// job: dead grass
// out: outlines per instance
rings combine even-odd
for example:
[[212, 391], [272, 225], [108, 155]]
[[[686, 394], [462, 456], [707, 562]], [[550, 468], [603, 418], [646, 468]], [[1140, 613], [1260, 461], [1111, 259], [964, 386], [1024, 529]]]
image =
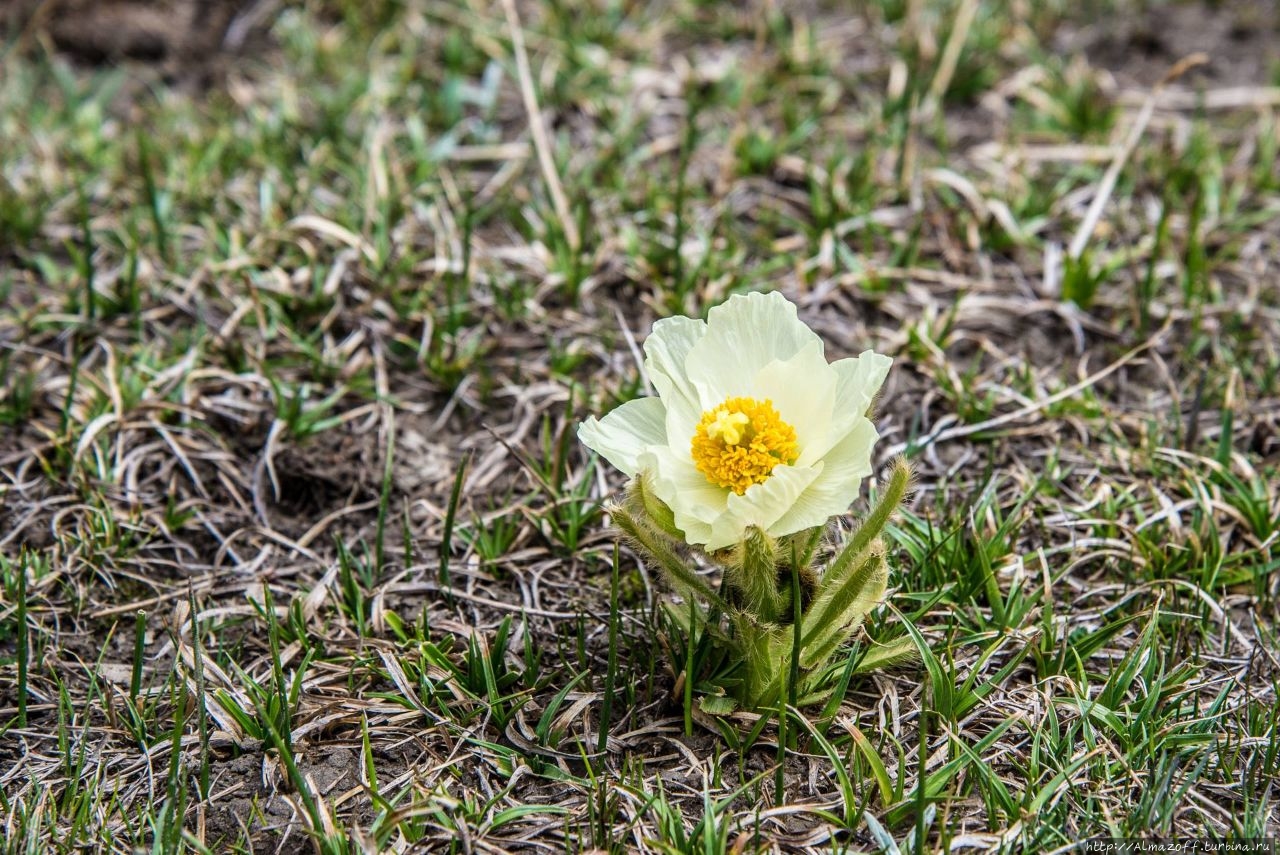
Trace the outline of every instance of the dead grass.
[[[1195, 34], [1161, 34], [1131, 67], [1095, 21], [1159, 22], [1161, 8], [1106, 3], [1093, 21], [1045, 8], [874, 2], [851, 13], [806, 6], [650, 5], [358, 4], [315, 1], [273, 12], [270, 52], [231, 60], [224, 80], [199, 95], [170, 90], [140, 66], [92, 70], [36, 47], [0, 59], [0, 292], [0, 576], [0, 808], [7, 851], [511, 851], [1056, 851], [1094, 835], [1275, 836], [1277, 642], [1280, 190], [1275, 77], [1260, 79], [1280, 34], [1239, 44], [1217, 23], [1195, 44], [1213, 60], [1160, 92], [1130, 154], [1116, 159], [1148, 96], [1146, 69]], [[641, 393], [636, 346], [657, 316], [702, 312], [736, 290], [782, 288], [838, 358], [872, 347], [897, 359], [880, 406], [880, 460], [911, 456], [919, 489], [896, 527], [892, 605], [920, 625], [938, 660], [854, 683], [841, 706], [787, 752], [778, 797], [774, 724], [705, 717], [686, 734], [648, 574], [623, 551], [612, 598], [613, 537], [598, 506], [621, 482], [575, 442], [577, 420]], [[1116, 184], [1075, 254], [1070, 247], [1113, 160]], [[1176, 14], [1252, 20], [1260, 5], [1240, 2]], [[887, 609], [869, 627], [879, 637], [900, 632]]]

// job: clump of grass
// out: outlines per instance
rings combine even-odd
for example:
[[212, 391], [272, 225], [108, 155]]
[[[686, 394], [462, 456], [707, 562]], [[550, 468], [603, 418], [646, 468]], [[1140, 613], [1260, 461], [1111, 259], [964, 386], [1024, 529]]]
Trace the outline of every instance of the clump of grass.
[[[1277, 300], [1271, 284], [1280, 175], [1269, 79], [1181, 78], [1166, 85], [1104, 194], [1106, 174], [1142, 117], [1153, 58], [1111, 51], [1098, 21], [1166, 10], [881, 0], [850, 10], [782, 8], [754, 17], [729, 4], [554, 4], [519, 10], [531, 111], [502, 6], [307, 0], [264, 16], [265, 41], [199, 87], [181, 66], [97, 65], [56, 53], [37, 31], [0, 57], [0, 601], [0, 811], [12, 851], [480, 850], [749, 851], [773, 848], [938, 850], [964, 842], [1050, 852], [1092, 835], [1266, 836], [1277, 822], [1276, 601]], [[598, 502], [619, 486], [571, 441], [578, 417], [645, 393], [633, 336], [669, 313], [701, 314], [734, 292], [781, 287], [840, 356], [875, 346], [899, 362], [879, 409], [884, 459], [909, 454], [920, 489], [886, 534], [890, 612], [869, 617], [868, 637], [918, 646], [921, 666], [853, 680], [873, 645], [840, 647], [829, 702], [784, 716], [703, 716], [648, 641], [661, 620], [646, 571], [608, 535]], [[715, 665], [698, 635], [669, 657], [694, 670]], [[1096, 32], [1102, 40], [1060, 60], [1060, 36]], [[532, 145], [531, 122], [543, 123], [545, 158]]]

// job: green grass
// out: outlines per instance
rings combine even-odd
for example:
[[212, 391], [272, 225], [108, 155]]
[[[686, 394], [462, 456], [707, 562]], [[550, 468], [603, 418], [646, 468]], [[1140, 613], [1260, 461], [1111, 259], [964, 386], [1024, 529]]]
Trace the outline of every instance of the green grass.
[[[31, 41], [0, 54], [0, 675], [0, 851], [423, 851], [934, 852], [977, 841], [997, 851], [1056, 851], [1090, 835], [1275, 836], [1280, 563], [1280, 301], [1274, 287], [1280, 201], [1275, 92], [1250, 79], [1254, 102], [1222, 108], [1207, 97], [1225, 82], [1196, 74], [1174, 82], [1130, 155], [1079, 257], [1067, 253], [1112, 158], [1140, 112], [1144, 68], [1101, 49], [1059, 56], [1059, 37], [1129, 15], [1161, 16], [1160, 4], [867, 3], [739, 10], [732, 4], [520, 4], [533, 87], [548, 133], [548, 168], [535, 149], [502, 3], [301, 1], [268, 16], [260, 45], [203, 88], [141, 64], [92, 68]], [[680, 640], [650, 570], [616, 542], [602, 505], [622, 480], [575, 441], [576, 422], [646, 393], [634, 349], [656, 317], [704, 313], [735, 292], [776, 288], [796, 300], [835, 358], [873, 347], [897, 360], [879, 407], [880, 465], [905, 450], [916, 469], [916, 492], [890, 529], [891, 596], [836, 665], [846, 687], [829, 704], [764, 719], [708, 715], [686, 678], [715, 654], [707, 639]], [[872, 645], [910, 636], [921, 661], [868, 678], [853, 673]]]

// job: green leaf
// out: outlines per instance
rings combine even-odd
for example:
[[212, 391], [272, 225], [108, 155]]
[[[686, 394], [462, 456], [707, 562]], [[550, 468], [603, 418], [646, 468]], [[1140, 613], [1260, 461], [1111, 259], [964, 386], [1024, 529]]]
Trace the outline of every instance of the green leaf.
[[862, 523], [854, 532], [837, 558], [832, 562], [824, 573], [824, 579], [829, 578], [832, 583], [838, 582], [860, 560], [862, 555], [880, 535], [905, 495], [910, 484], [911, 472], [909, 465], [903, 458], [898, 458], [894, 464], [888, 485], [876, 504]]
[[903, 663], [918, 658], [918, 652], [914, 643], [909, 637], [903, 637], [883, 643], [873, 642], [871, 646], [859, 661], [854, 669], [854, 673], [861, 674]]
[[885, 605], [896, 615], [905, 629], [919, 654], [929, 676], [934, 696], [934, 705], [938, 713], [948, 720], [952, 720], [953, 684], [945, 675], [940, 664], [921, 633], [908, 618], [890, 604]]
[[867, 615], [882, 599], [888, 580], [888, 569], [883, 557], [883, 545], [878, 542], [872, 545], [867, 556], [850, 576], [837, 582], [835, 588], [824, 588], [804, 619], [802, 643], [803, 651], [801, 664], [806, 671], [820, 667], [842, 642], [860, 625]]
[[733, 698], [723, 695], [708, 695], [700, 699], [699, 704], [700, 710], [708, 715], [723, 716], [731, 714], [738, 708], [738, 704]]

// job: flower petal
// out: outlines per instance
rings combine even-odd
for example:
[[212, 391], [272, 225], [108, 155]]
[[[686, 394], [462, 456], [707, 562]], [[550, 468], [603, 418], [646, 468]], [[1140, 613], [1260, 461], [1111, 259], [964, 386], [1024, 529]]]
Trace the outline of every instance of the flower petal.
[[845, 513], [859, 494], [863, 479], [872, 473], [871, 453], [878, 436], [875, 426], [866, 417], [859, 417], [851, 430], [833, 446], [820, 463], [822, 473], [798, 495], [787, 510], [775, 523], [775, 530], [769, 532], [777, 536], [824, 524], [830, 517]]
[[777, 466], [763, 483], [753, 485], [742, 495], [728, 494], [726, 511], [713, 522], [711, 535], [706, 544], [708, 550], [724, 548], [740, 541], [747, 526], [756, 525], [775, 537], [798, 531], [801, 527], [784, 530], [777, 525], [807, 488], [821, 473], [823, 466], [819, 463], [814, 467]]
[[890, 357], [868, 350], [856, 357], [839, 360], [831, 364], [838, 377], [833, 429], [837, 435], [842, 436], [853, 426], [858, 418], [866, 416], [886, 378], [893, 361]]
[[706, 332], [690, 349], [686, 361], [688, 376], [700, 394], [700, 410], [704, 411], [719, 404], [727, 397], [752, 394], [751, 385], [760, 370], [776, 360], [789, 360], [803, 348], [815, 342], [821, 348], [822, 340], [798, 319], [796, 307], [777, 292], [733, 296], [724, 303], [710, 310]]
[[601, 455], [619, 470], [632, 478], [638, 470], [638, 457], [648, 446], [666, 444], [665, 422], [666, 408], [659, 397], [646, 397], [627, 402], [616, 408], [599, 420], [592, 416], [579, 425], [578, 434], [580, 441]]
[[724, 514], [727, 502], [728, 491], [711, 484], [702, 473], [697, 470], [688, 455], [681, 455], [666, 446], [655, 446], [644, 452], [639, 459], [640, 470], [652, 473], [654, 493], [672, 509], [676, 526], [685, 533], [686, 541], [691, 544], [705, 544], [712, 534], [712, 522]]
[[690, 350], [706, 334], [707, 324], [701, 320], [678, 316], [657, 320], [644, 344], [646, 371], [652, 384], [667, 406], [668, 432], [673, 436], [691, 434], [702, 411], [697, 391], [688, 378], [686, 363]]
[[832, 414], [837, 398], [838, 375], [824, 357], [821, 342], [809, 342], [789, 359], [773, 361], [758, 371], [754, 379], [752, 397], [770, 400], [783, 420], [795, 429], [799, 452], [795, 465], [808, 466], [815, 462], [829, 449]]

